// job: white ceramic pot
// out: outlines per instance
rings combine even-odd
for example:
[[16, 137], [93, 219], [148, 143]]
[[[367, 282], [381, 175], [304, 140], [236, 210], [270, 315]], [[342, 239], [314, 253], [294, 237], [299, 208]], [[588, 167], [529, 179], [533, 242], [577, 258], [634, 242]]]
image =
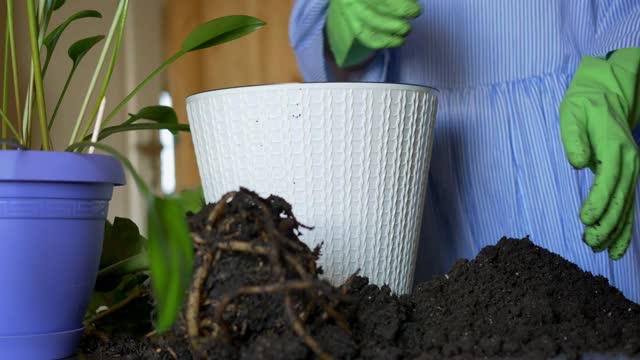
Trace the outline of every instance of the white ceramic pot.
[[187, 110], [206, 202], [215, 202], [226, 192], [245, 187], [263, 196], [279, 195], [292, 204], [295, 215], [301, 223], [315, 228], [300, 237], [310, 248], [324, 242], [319, 264], [325, 271], [325, 277], [337, 286], [357, 270], [377, 285], [388, 285], [395, 293], [406, 293], [411, 290], [430, 160], [437, 105], [437, 91], [431, 88], [408, 85], [380, 83], [292, 83], [223, 89], [196, 94], [187, 98]]

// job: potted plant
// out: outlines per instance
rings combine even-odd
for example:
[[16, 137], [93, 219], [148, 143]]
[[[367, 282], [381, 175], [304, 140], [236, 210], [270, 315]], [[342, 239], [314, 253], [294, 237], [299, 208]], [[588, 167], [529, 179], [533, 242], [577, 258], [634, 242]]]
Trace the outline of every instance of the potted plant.
[[[20, 98], [14, 28], [14, 0], [6, 0], [7, 9], [0, 120], [2, 128], [0, 159], [0, 268], [0, 359], [40, 359], [63, 358], [73, 354], [82, 332], [82, 321], [91, 297], [100, 262], [107, 210], [114, 186], [125, 185], [125, 168], [129, 171], [148, 201], [149, 232], [144, 256], [150, 268], [157, 309], [157, 327], [160, 332], [172, 325], [191, 277], [192, 248], [182, 206], [174, 198], [161, 198], [154, 195], [124, 156], [100, 141], [121, 132], [149, 129], [167, 129], [173, 132], [190, 130], [187, 125], [179, 124], [174, 109], [162, 106], [147, 107], [114, 125], [116, 115], [149, 81], [184, 54], [234, 40], [252, 32], [265, 24], [258, 19], [247, 16], [228, 16], [204, 23], [187, 36], [181, 49], [156, 69], [104, 117], [104, 96], [114, 70], [125, 26], [129, 0], [120, 0], [108, 33], [80, 39], [68, 49], [71, 66], [68, 79], [51, 114], [47, 114], [46, 104], [55, 99], [45, 98], [43, 87], [52, 55], [60, 38], [73, 22], [86, 18], [100, 18], [101, 14], [93, 10], [78, 12], [54, 29], [49, 29], [50, 21], [66, 0], [19, 0], [18, 5], [27, 7], [31, 54], [30, 76], [25, 99]], [[57, 112], [75, 72], [86, 54], [102, 42], [102, 50], [77, 118], [67, 142], [52, 144], [50, 130], [65, 119], [56, 119]], [[7, 104], [9, 78], [13, 78], [16, 108], [15, 117], [10, 117]], [[97, 94], [97, 101], [90, 105], [90, 99]], [[93, 154], [96, 149], [107, 154]]]

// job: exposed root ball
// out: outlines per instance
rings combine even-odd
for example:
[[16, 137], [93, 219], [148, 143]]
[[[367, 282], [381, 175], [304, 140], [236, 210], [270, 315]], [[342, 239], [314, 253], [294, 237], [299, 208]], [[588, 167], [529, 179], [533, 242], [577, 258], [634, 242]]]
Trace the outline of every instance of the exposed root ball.
[[187, 301], [184, 317], [185, 326], [194, 357], [208, 358], [224, 355], [233, 357], [234, 343], [244, 342], [258, 334], [256, 346], [261, 346], [258, 341], [266, 336], [296, 336], [321, 359], [332, 358], [307, 331], [307, 324], [318, 319], [325, 319], [342, 327], [343, 331], [349, 332], [347, 324], [335, 308], [347, 299], [344, 291], [318, 279], [319, 270], [316, 265], [320, 249], [311, 250], [297, 238], [300, 228], [305, 227], [296, 220], [289, 204], [279, 197], [274, 196], [264, 199], [245, 189], [228, 193], [217, 203], [208, 205], [204, 210], [189, 218], [196, 254], [194, 277]]

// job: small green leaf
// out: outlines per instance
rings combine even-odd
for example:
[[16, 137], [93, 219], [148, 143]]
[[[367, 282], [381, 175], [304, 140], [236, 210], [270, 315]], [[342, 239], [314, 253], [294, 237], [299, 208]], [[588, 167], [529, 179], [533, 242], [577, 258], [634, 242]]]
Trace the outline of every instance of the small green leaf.
[[179, 202], [184, 210], [187, 212], [198, 213], [206, 204], [203, 193], [203, 189], [201, 186], [196, 189], [188, 189], [181, 192], [172, 196], [172, 198]]
[[[135, 124], [120, 125], [109, 127], [102, 129], [98, 137], [99, 140], [102, 140], [111, 135], [122, 132], [142, 130], [168, 130], [175, 134], [180, 131], [190, 132], [190, 128], [188, 124], [176, 124], [154, 123], [133, 123]], [[84, 141], [91, 139], [92, 134], [88, 134], [85, 138]]]
[[[47, 69], [55, 48], [62, 34], [67, 27], [74, 21], [85, 18], [102, 18], [102, 15], [98, 11], [92, 10], [85, 10], [76, 13], [70, 17], [57, 27], [53, 30], [47, 36], [44, 40], [44, 45], [47, 50], [46, 58], [44, 63], [44, 67], [43, 74], [46, 70]], [[62, 6], [65, 2], [63, 1], [58, 5]]]
[[231, 15], [212, 20], [201, 25], [191, 32], [185, 39], [182, 44], [182, 52], [189, 52], [206, 48], [234, 40], [249, 34], [263, 27], [266, 23], [259, 19], [250, 16], [238, 15]]
[[182, 307], [186, 293], [191, 283], [193, 260], [193, 251], [189, 229], [185, 219], [185, 211], [176, 200], [168, 199], [163, 199], [155, 197], [149, 209], [149, 247], [151, 278], [157, 304], [157, 310], [158, 316], [156, 328], [157, 332], [163, 332], [171, 328]]
[[175, 111], [172, 107], [164, 106], [150, 106], [142, 109], [136, 114], [129, 114], [130, 118], [123, 124], [130, 124], [138, 120], [142, 119], [154, 121], [159, 123], [174, 124], [178, 124], [178, 119], [177, 115]]
[[64, 5], [66, 0], [50, 0], [50, 4], [52, 1], [52, 9], [55, 11], [59, 9]]
[[103, 250], [101, 258], [100, 268], [104, 268], [119, 262], [137, 254], [144, 249], [142, 246], [144, 239], [140, 234], [138, 226], [134, 222], [127, 218], [115, 217], [112, 225], [108, 220], [105, 224], [105, 229], [103, 245]]
[[68, 54], [69, 58], [73, 61], [73, 65], [77, 67], [79, 63], [82, 59], [91, 49], [93, 47], [103, 39], [104, 39], [104, 35], [98, 35], [79, 40], [74, 43], [70, 46], [68, 50]]

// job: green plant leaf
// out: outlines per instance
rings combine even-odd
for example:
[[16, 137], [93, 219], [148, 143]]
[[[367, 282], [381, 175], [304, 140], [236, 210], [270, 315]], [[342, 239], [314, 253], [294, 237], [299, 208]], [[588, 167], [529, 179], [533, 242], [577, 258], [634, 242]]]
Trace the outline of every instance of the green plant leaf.
[[64, 5], [66, 0], [49, 0], [50, 5], [53, 10], [55, 11], [59, 9]]
[[[88, 119], [86, 123], [86, 131], [82, 132], [80, 137], [78, 137], [81, 126], [84, 120], [85, 113], [89, 102], [91, 98], [100, 73], [102, 72], [102, 68], [111, 44], [114, 34], [118, 33], [117, 38], [120, 39], [123, 32], [124, 20], [128, 10], [128, 0], [120, 0], [114, 16], [103, 47], [96, 65], [83, 101], [72, 131], [69, 141], [69, 145], [83, 138], [85, 134], [89, 131], [93, 118]], [[110, 79], [113, 68], [111, 61], [109, 67], [105, 76], [102, 90], [106, 86]], [[101, 93], [97, 99], [97, 110], [100, 103], [104, 94], [101, 89]], [[118, 45], [117, 43], [112, 56], [112, 61], [117, 55]]]
[[[175, 134], [180, 131], [189, 132], [190, 128], [188, 124], [176, 124], [154, 123], [133, 123], [135, 124], [120, 125], [104, 128], [100, 133], [97, 140], [102, 140], [111, 135], [122, 132], [142, 130], [168, 130]], [[92, 134], [91, 133], [86, 136], [84, 140], [86, 141], [91, 139]]]
[[129, 114], [130, 118], [123, 124], [130, 124], [142, 119], [154, 121], [158, 123], [173, 124], [178, 124], [178, 119], [177, 115], [175, 111], [172, 107], [164, 106], [150, 106], [142, 109], [136, 114]]
[[70, 46], [68, 50], [68, 54], [69, 58], [73, 61], [74, 66], [78, 66], [79, 63], [86, 54], [98, 43], [106, 37], [103, 35], [98, 35], [79, 40], [74, 43]]
[[47, 151], [51, 149], [50, 138], [50, 134], [47, 130], [46, 103], [44, 95], [43, 77], [41, 65], [40, 48], [38, 41], [38, 27], [35, 6], [35, 0], [27, 0], [27, 16], [29, 28], [29, 33], [31, 48], [32, 69], [34, 69], [33, 76], [35, 91], [35, 95], [38, 113], [41, 136], [41, 150]]
[[188, 189], [181, 192], [172, 196], [174, 199], [180, 203], [185, 212], [189, 212], [196, 213], [200, 211], [206, 204], [204, 197], [203, 189], [201, 186], [196, 189]]
[[149, 232], [148, 237], [149, 260], [153, 287], [157, 305], [158, 318], [156, 328], [157, 332], [164, 332], [173, 325], [183, 304], [186, 292], [190, 285], [191, 281], [193, 262], [193, 249], [185, 212], [178, 202], [172, 199], [163, 199], [156, 197], [133, 167], [130, 161], [116, 150], [106, 144], [90, 142], [79, 142], [69, 146], [66, 150], [71, 151], [78, 149], [83, 149], [93, 146], [118, 158], [125, 168], [129, 170], [139, 189], [148, 201], [148, 211], [147, 215]]
[[156, 328], [157, 332], [163, 332], [171, 328], [182, 307], [186, 293], [191, 283], [193, 260], [193, 251], [189, 229], [185, 217], [185, 212], [180, 203], [172, 199], [163, 199], [155, 197], [149, 211], [149, 224], [154, 225], [149, 227], [149, 248], [151, 275], [151, 280], [156, 298], [158, 318]]
[[140, 253], [143, 249], [143, 243], [144, 239], [140, 234], [138, 226], [130, 219], [119, 217], [115, 217], [112, 225], [109, 221], [105, 222], [104, 238], [103, 243], [103, 248], [100, 265], [101, 269], [119, 262]]
[[[85, 18], [102, 18], [102, 14], [97, 11], [93, 10], [83, 10], [85, 11], [80, 11], [74, 14], [53, 30], [47, 36], [44, 40], [44, 45], [47, 50], [47, 52], [43, 69], [43, 75], [47, 69], [56, 46], [62, 34], [69, 25], [74, 21]], [[54, 10], [56, 10], [56, 5], [62, 6], [64, 3], [64, 1], [57, 0], [57, 1], [54, 0]]]
[[[112, 76], [115, 68], [116, 63], [119, 53], [125, 28], [128, 11], [128, 0], [123, 0], [120, 5], [123, 7], [117, 22], [111, 25], [115, 26], [109, 33], [109, 38], [115, 34], [116, 34], [115, 44], [111, 54], [106, 73], [103, 78], [103, 82], [95, 102], [94, 108], [79, 138], [82, 139], [89, 131], [95, 121], [101, 105], [103, 101]], [[103, 51], [99, 65], [94, 72], [94, 77], [100, 72], [103, 57], [108, 49], [110, 40], [108, 39]], [[84, 110], [81, 110], [77, 121], [81, 122], [84, 114]], [[87, 93], [85, 100], [89, 100], [92, 90]], [[93, 90], [93, 85], [89, 87]], [[84, 104], [82, 108], [84, 109]], [[75, 142], [76, 137], [74, 137]]]
[[182, 44], [182, 52], [185, 53], [206, 48], [217, 45], [237, 39], [255, 31], [267, 24], [261, 20], [250, 16], [240, 15], [232, 15], [215, 19], [207, 22], [194, 29], [185, 39]]

